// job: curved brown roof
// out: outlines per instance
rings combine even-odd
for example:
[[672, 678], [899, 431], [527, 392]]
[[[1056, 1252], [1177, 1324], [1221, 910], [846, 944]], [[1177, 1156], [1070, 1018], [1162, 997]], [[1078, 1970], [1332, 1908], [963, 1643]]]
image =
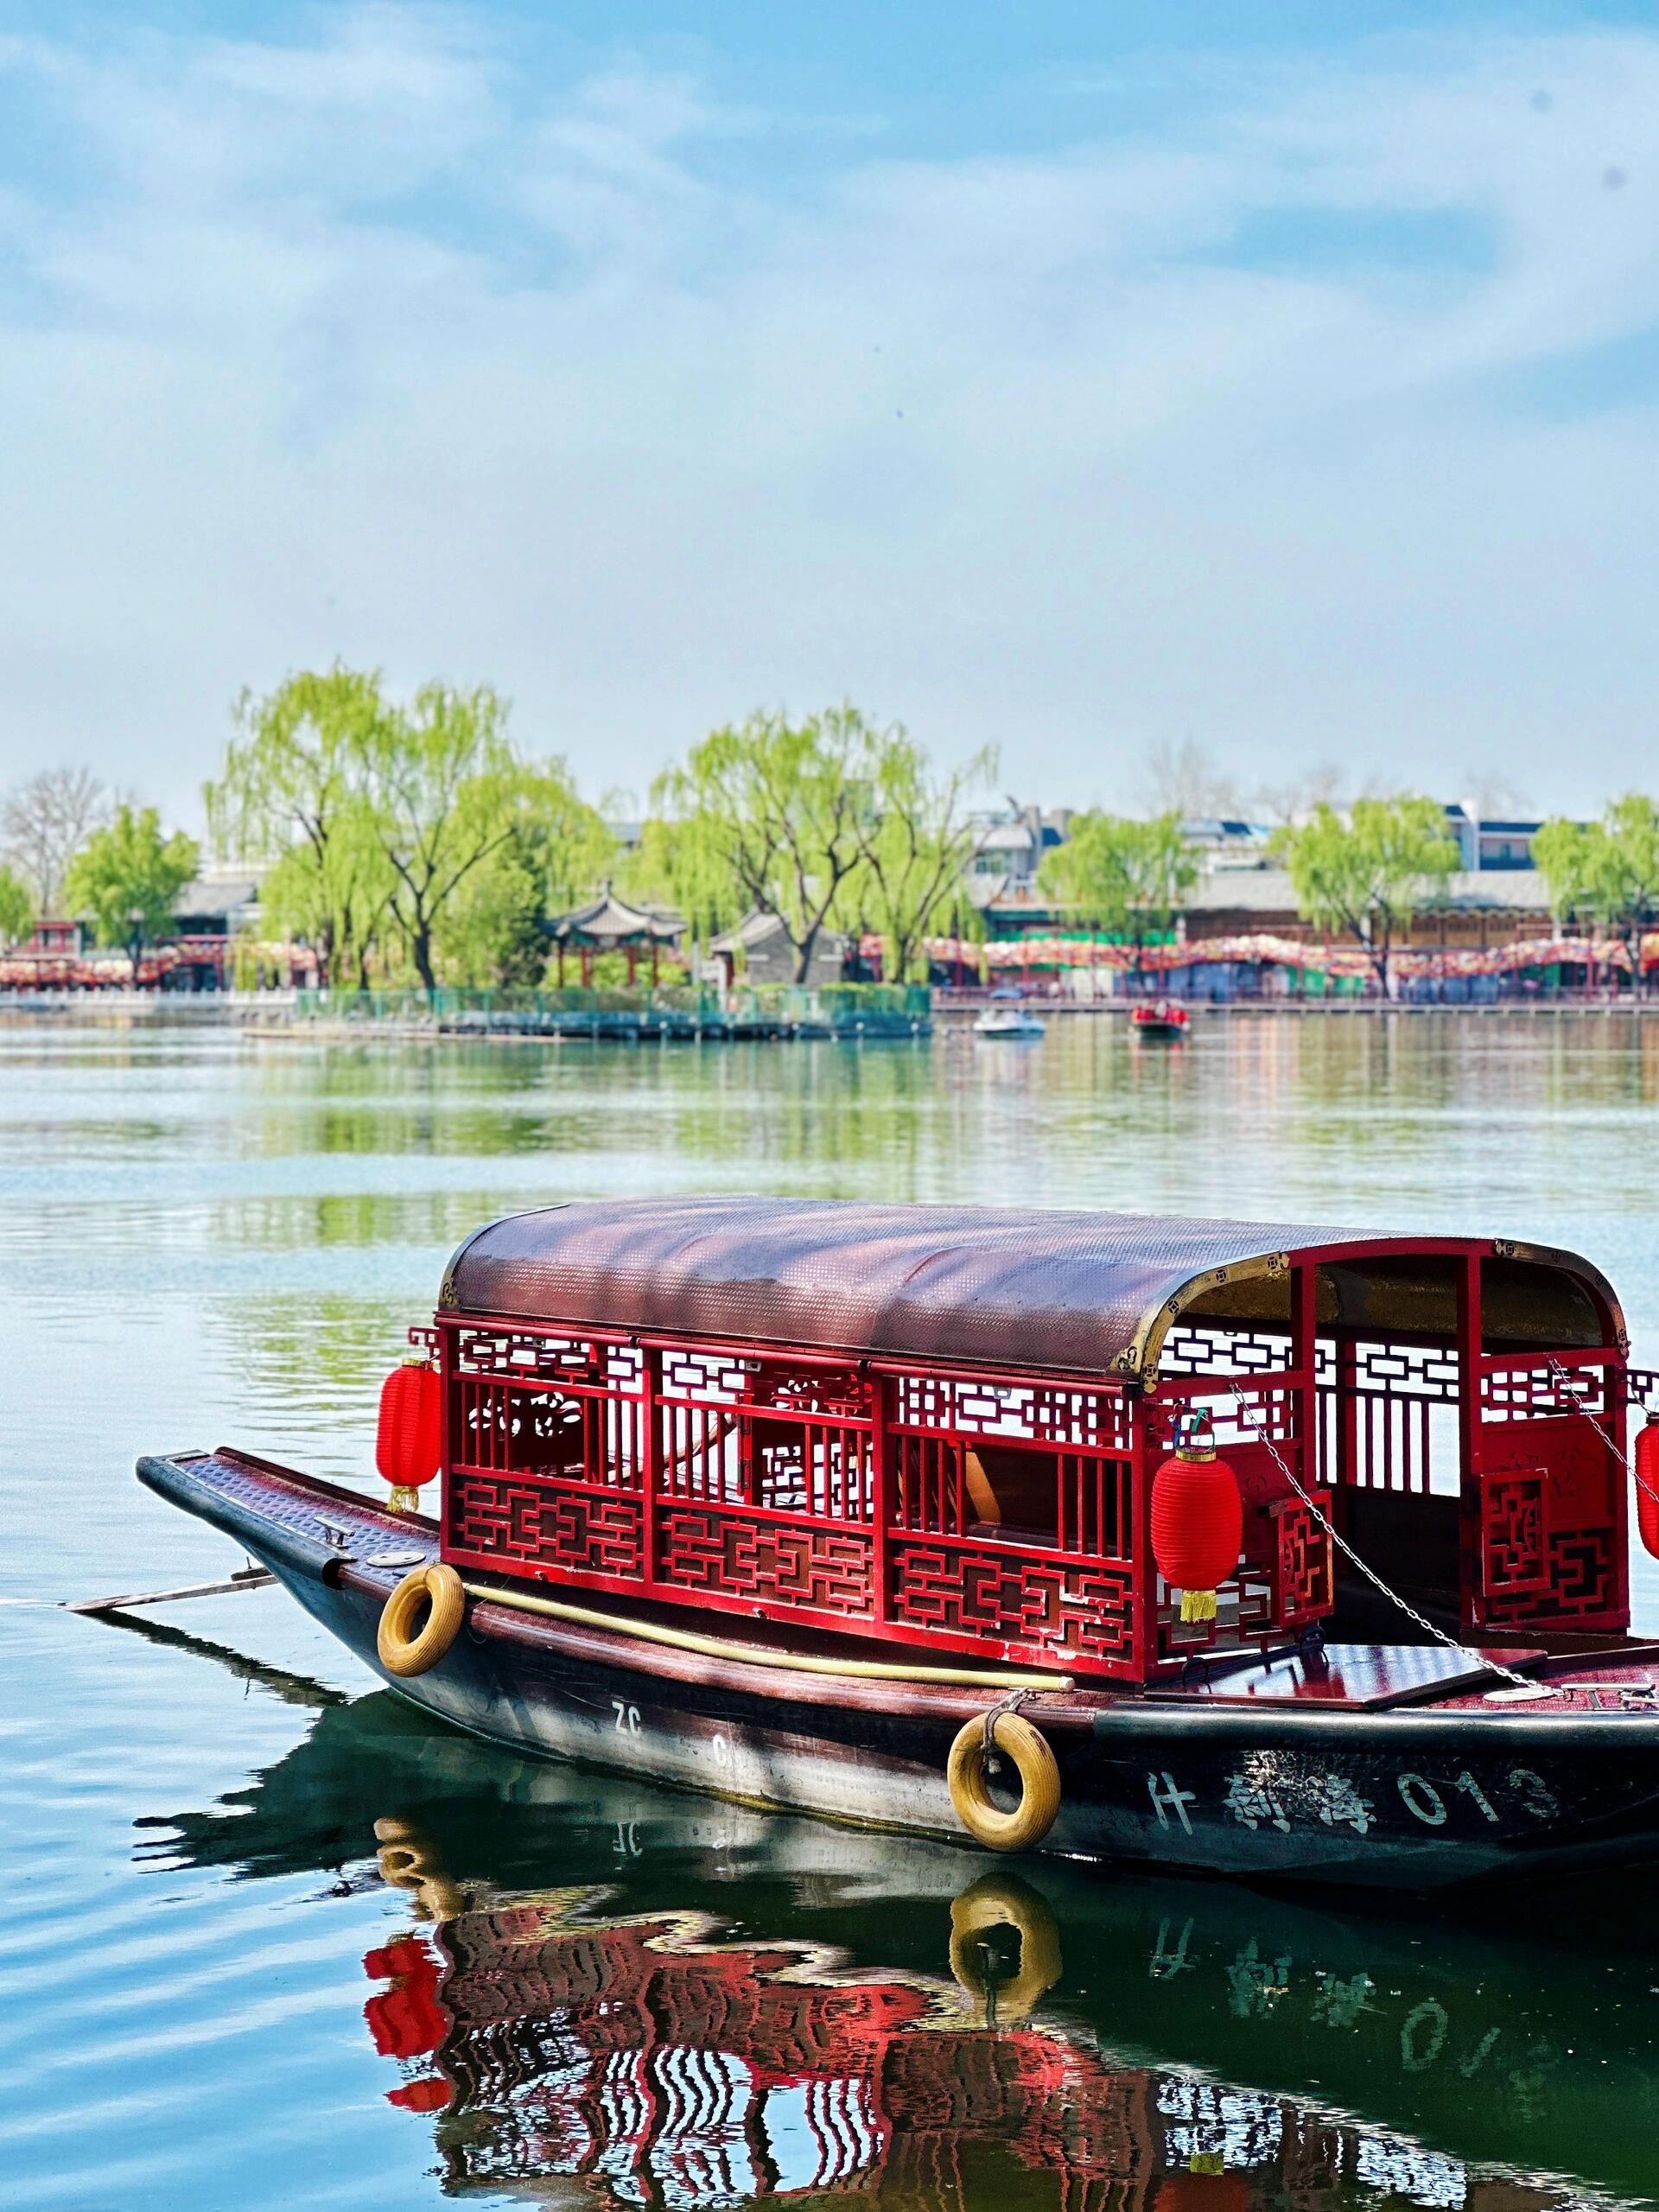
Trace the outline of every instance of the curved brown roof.
[[[1445, 1253], [1448, 1241], [1316, 1226], [1090, 1212], [706, 1196], [580, 1201], [505, 1218], [480, 1231], [457, 1250], [444, 1280], [441, 1305], [464, 1313], [1027, 1370], [1140, 1372], [1152, 1367], [1169, 1319], [1197, 1299], [1247, 1295], [1227, 1287], [1283, 1277], [1291, 1254], [1313, 1251], [1404, 1262], [1427, 1248]], [[1593, 1269], [1567, 1255], [1478, 1240], [1453, 1240], [1452, 1247], [1561, 1264], [1612, 1298]]]

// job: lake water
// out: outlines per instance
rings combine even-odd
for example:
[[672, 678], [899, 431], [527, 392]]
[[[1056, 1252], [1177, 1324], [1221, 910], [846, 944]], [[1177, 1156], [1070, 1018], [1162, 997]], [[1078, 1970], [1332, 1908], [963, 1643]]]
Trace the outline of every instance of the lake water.
[[[232, 1440], [340, 1479], [369, 1481], [378, 1382], [433, 1300], [446, 1253], [485, 1217], [567, 1194], [691, 1189], [1071, 1204], [1529, 1236], [1586, 1251], [1622, 1289], [1638, 1355], [1659, 1356], [1659, 1022], [1624, 1017], [1285, 1017], [1204, 1021], [1179, 1050], [1136, 1049], [1112, 1020], [1058, 1020], [1039, 1046], [983, 1045], [954, 1028], [918, 1045], [649, 1048], [327, 1042], [207, 1028], [0, 1025], [0, 1277], [5, 1315], [0, 1493], [0, 2203], [99, 2212], [476, 2202], [716, 2209], [810, 2196], [899, 2212], [1256, 2212], [1424, 2205], [1501, 2212], [1659, 2201], [1659, 1930], [1646, 1876], [1416, 1907], [1037, 1866], [1014, 1876], [965, 1851], [858, 1835], [505, 1757], [420, 1722], [274, 1591], [168, 1607], [130, 1630], [61, 1613], [56, 1601], [209, 1580], [238, 1561], [223, 1541], [135, 1487], [135, 1454]], [[1659, 1580], [1640, 1561], [1639, 1619], [1659, 1630]], [[421, 1891], [387, 1882], [412, 1847], [428, 1872]]]

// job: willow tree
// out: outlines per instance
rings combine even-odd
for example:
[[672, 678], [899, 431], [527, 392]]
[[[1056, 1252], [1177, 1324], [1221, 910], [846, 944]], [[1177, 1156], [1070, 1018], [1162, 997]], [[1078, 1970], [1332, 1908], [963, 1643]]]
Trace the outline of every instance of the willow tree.
[[925, 938], [959, 903], [966, 867], [974, 849], [975, 831], [967, 810], [969, 796], [995, 776], [995, 750], [985, 747], [954, 769], [936, 772], [925, 749], [896, 724], [887, 730], [866, 729], [859, 772], [869, 803], [854, 818], [861, 864], [851, 882], [860, 917], [887, 946], [891, 976], [900, 981], [925, 968]]
[[602, 825], [578, 798], [563, 763], [525, 764], [508, 740], [508, 704], [487, 684], [465, 689], [433, 682], [420, 689], [410, 706], [386, 712], [365, 735], [361, 767], [369, 827], [393, 879], [388, 914], [425, 989], [435, 989], [443, 938], [468, 900], [484, 893], [492, 863], [498, 863], [496, 880], [521, 912], [525, 885], [543, 901], [565, 901], [581, 875], [584, 888], [607, 847]]
[[551, 918], [578, 903], [607, 872], [614, 842], [597, 811], [581, 798], [565, 763], [555, 759], [518, 770], [507, 797], [512, 819], [509, 836], [461, 880], [436, 921], [434, 935], [438, 964], [447, 977], [467, 983], [493, 986], [533, 985], [541, 982], [551, 945]]
[[36, 902], [29, 887], [11, 867], [0, 863], [0, 951], [29, 938], [35, 930], [37, 916]]
[[724, 872], [735, 899], [748, 910], [775, 918], [791, 952], [796, 982], [807, 981], [817, 945], [863, 855], [861, 833], [873, 804], [866, 772], [872, 731], [858, 710], [847, 705], [794, 722], [783, 715], [756, 713], [742, 724], [719, 728], [692, 748], [684, 766], [667, 771], [653, 791], [659, 811], [683, 825], [706, 863]]
[[1199, 874], [1199, 861], [1182, 831], [1180, 816], [1170, 811], [1148, 820], [1090, 810], [1072, 816], [1066, 841], [1044, 855], [1039, 880], [1058, 904], [1096, 929], [1129, 938], [1139, 952], [1147, 935], [1166, 932]]
[[1370, 957], [1384, 997], [1389, 994], [1391, 956], [1396, 937], [1408, 927], [1414, 913], [1457, 868], [1459, 855], [1441, 807], [1427, 797], [1357, 799], [1344, 817], [1322, 802], [1304, 822], [1277, 831], [1272, 849], [1285, 862], [1304, 918], [1351, 936]]
[[[617, 869], [617, 887], [631, 900], [665, 906], [684, 918], [694, 939], [704, 940], [741, 922], [752, 902], [726, 858], [721, 836], [715, 820], [692, 809], [683, 813], [676, 810], [652, 814], [643, 823], [638, 844]], [[654, 796], [659, 803], [677, 810], [679, 799], [664, 778]]]
[[380, 842], [372, 833], [364, 769], [393, 712], [383, 698], [378, 672], [349, 670], [338, 662], [327, 671], [297, 672], [262, 698], [245, 690], [232, 709], [238, 734], [228, 746], [221, 774], [205, 789], [210, 833], [225, 857], [270, 867], [262, 886], [262, 905], [271, 923], [315, 946], [324, 981], [335, 982], [353, 969], [361, 982], [369, 947], [388, 912], [393, 880]]
[[291, 842], [261, 877], [259, 896], [262, 918], [269, 931], [317, 947], [323, 981], [338, 988], [369, 988], [372, 961], [382, 950], [395, 882], [375, 830], [372, 810], [362, 795], [353, 795], [334, 810], [325, 846], [319, 851], [302, 840]]
[[170, 931], [177, 895], [196, 874], [200, 858], [197, 842], [181, 831], [164, 839], [156, 808], [139, 810], [123, 803], [110, 823], [92, 831], [70, 865], [64, 886], [64, 900], [73, 914], [91, 916], [99, 944], [126, 949], [136, 983], [143, 945]]
[[1659, 805], [1644, 795], [1629, 793], [1608, 804], [1601, 822], [1583, 823], [1555, 817], [1545, 823], [1534, 840], [1535, 863], [1546, 879], [1555, 911], [1563, 917], [1592, 918], [1620, 934], [1631, 951], [1633, 976], [1637, 971], [1637, 939], [1659, 912]]

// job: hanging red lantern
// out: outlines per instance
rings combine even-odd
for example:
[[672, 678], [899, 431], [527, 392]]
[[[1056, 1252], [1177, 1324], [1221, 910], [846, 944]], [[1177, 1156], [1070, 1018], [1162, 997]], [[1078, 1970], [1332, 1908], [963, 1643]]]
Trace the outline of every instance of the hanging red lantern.
[[390, 1503], [394, 1510], [414, 1510], [418, 1504], [418, 1488], [438, 1472], [442, 1458], [443, 1395], [441, 1376], [424, 1360], [405, 1363], [388, 1375], [381, 1393], [377, 1440], [377, 1465], [381, 1476], [393, 1486]]
[[1243, 1505], [1236, 1478], [1231, 1465], [1217, 1456], [1207, 1414], [1195, 1415], [1184, 1437], [1178, 1429], [1175, 1449], [1156, 1471], [1151, 1497], [1151, 1540], [1154, 1562], [1165, 1582], [1181, 1592], [1180, 1619], [1185, 1623], [1213, 1620], [1217, 1611], [1216, 1586], [1236, 1571], [1243, 1543]]
[[1659, 1559], [1659, 1415], [1650, 1414], [1636, 1440], [1634, 1459], [1638, 1531], [1644, 1548], [1650, 1555]]

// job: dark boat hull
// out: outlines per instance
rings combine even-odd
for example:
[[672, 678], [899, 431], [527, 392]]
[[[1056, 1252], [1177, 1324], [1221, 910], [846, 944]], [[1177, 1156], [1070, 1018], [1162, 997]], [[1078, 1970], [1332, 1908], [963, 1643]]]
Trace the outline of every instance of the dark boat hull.
[[[1032, 1694], [1022, 1707], [1049, 1738], [1061, 1773], [1062, 1807], [1043, 1850], [1066, 1857], [1414, 1889], [1576, 1862], [1659, 1855], [1659, 1716], [1644, 1712], [1569, 1713], [1451, 1705], [1302, 1709], [1082, 1689]], [[386, 1677], [375, 1651], [378, 1614], [404, 1567], [373, 1562], [393, 1548], [437, 1555], [432, 1523], [386, 1514], [359, 1497], [235, 1454], [141, 1460], [140, 1478], [163, 1497], [217, 1525], [270, 1567], [309, 1612], [403, 1696], [437, 1719], [518, 1752], [589, 1762], [644, 1779], [865, 1825], [948, 1837], [975, 1851], [953, 1811], [944, 1777], [948, 1749], [962, 1725], [997, 1701], [994, 1690], [811, 1674], [668, 1649], [613, 1630], [569, 1624], [474, 1600], [455, 1643], [430, 1673], [407, 1681]]]

